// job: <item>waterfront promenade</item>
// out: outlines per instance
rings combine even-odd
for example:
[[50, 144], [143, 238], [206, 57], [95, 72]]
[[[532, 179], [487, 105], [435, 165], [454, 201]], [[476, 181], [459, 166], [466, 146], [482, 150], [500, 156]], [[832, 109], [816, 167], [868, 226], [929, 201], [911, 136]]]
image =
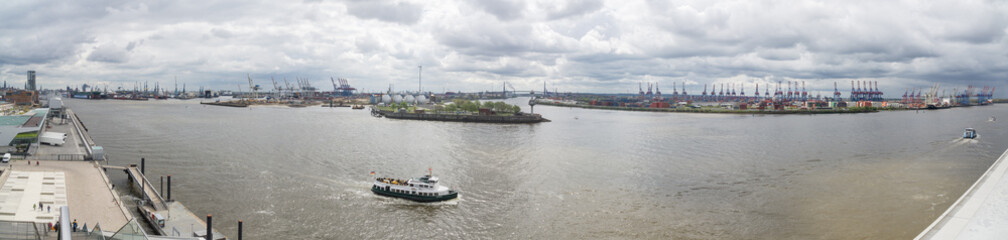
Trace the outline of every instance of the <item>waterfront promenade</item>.
[[1002, 239], [1008, 235], [1008, 211], [1008, 165], [1008, 150], [1006, 150], [976, 182], [932, 224], [914, 239]]
[[[140, 194], [153, 208], [146, 206], [141, 207], [166, 216], [165, 227], [155, 228], [158, 232], [143, 234], [152, 239], [162, 239], [153, 235], [170, 235], [172, 239], [186, 239], [205, 234], [207, 228], [203, 220], [192, 213], [179, 202], [166, 202], [160, 194], [135, 166], [125, 167], [102, 165], [105, 161], [104, 155], [98, 155], [92, 148], [99, 149], [89, 135], [86, 128], [70, 111], [68, 119], [49, 118], [44, 131], [66, 133], [65, 143], [61, 145], [43, 145], [35, 143], [35, 153], [25, 157], [18, 157], [10, 162], [0, 165], [0, 221], [7, 222], [31, 222], [41, 227], [35, 231], [44, 231], [46, 224], [59, 222], [60, 207], [67, 206], [69, 210], [69, 218], [90, 229], [100, 225], [104, 235], [109, 236], [133, 220], [143, 224], [151, 222], [146, 217], [134, 218], [133, 214], [125, 205], [115, 188], [128, 188]], [[105, 172], [107, 168], [123, 170], [127, 174], [131, 184], [124, 186], [115, 186]], [[214, 230], [215, 238], [226, 238], [223, 234]], [[145, 183], [142, 191], [138, 186], [141, 182]], [[41, 203], [46, 208], [38, 208]]]
[[[56, 222], [58, 214], [58, 207], [65, 205], [70, 207], [71, 219], [76, 219], [82, 224], [87, 223], [89, 228], [99, 224], [104, 227], [114, 229], [125, 225], [131, 218], [130, 214], [122, 204], [118, 196], [113, 190], [109, 181], [93, 161], [52, 161], [40, 160], [37, 166], [34, 160], [14, 160], [4, 170], [6, 176], [2, 184], [2, 212], [7, 213], [7, 209], [11, 208], [10, 217], [0, 214], [0, 220], [47, 222]], [[53, 211], [40, 211], [32, 209], [32, 205], [40, 201], [47, 206], [51, 205]]]

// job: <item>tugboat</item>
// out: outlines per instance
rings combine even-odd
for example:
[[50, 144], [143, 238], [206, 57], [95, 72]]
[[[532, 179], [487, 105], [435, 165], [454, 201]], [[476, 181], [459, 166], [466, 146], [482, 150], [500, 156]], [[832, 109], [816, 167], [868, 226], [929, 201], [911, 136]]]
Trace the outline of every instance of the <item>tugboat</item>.
[[963, 133], [963, 138], [974, 139], [979, 136], [974, 128], [966, 128], [964, 134]]
[[440, 185], [437, 177], [433, 176], [431, 171], [431, 173], [416, 179], [411, 178], [406, 180], [384, 177], [376, 178], [374, 183], [371, 189], [373, 193], [384, 196], [400, 198], [420, 202], [434, 202], [454, 199], [458, 197], [458, 192], [453, 189]]

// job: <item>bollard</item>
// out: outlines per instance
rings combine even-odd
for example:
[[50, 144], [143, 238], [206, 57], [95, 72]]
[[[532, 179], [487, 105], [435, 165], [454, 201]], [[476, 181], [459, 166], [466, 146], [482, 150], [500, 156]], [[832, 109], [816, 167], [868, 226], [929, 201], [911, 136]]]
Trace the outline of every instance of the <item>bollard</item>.
[[242, 240], [242, 232], [243, 226], [242, 228], [243, 222], [244, 221], [239, 220], [238, 223], [238, 235], [237, 239], [240, 240]]
[[206, 232], [206, 240], [213, 240], [212, 225], [212, 217], [209, 213], [206, 218], [207, 219], [206, 224], [207, 227]]
[[160, 184], [159, 193], [163, 199], [164, 197], [164, 176], [161, 176], [159, 182]]
[[144, 174], [145, 176], [145, 159], [143, 158], [141, 158], [141, 162], [140, 167], [141, 174]]
[[171, 193], [170, 195], [171, 187], [171, 175], [167, 175], [167, 191], [166, 193], [167, 197], [167, 201], [171, 202]]

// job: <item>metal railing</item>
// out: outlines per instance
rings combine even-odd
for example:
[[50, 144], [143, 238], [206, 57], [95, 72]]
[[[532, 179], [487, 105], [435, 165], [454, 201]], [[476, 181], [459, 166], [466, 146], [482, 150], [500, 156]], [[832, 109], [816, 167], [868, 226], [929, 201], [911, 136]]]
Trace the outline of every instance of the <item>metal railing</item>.
[[70, 161], [82, 161], [87, 159], [87, 156], [84, 154], [43, 154], [41, 155], [33, 155], [21, 158], [21, 159], [34, 160], [49, 160]]

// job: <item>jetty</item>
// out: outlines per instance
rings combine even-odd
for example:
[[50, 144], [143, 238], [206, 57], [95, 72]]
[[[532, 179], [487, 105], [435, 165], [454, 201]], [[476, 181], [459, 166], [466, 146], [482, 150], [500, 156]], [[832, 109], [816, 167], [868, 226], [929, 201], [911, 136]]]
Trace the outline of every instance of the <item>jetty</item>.
[[1004, 211], [1008, 208], [1008, 174], [1008, 150], [1006, 150], [973, 185], [936, 220], [919, 234], [915, 239], [996, 239], [1008, 236], [1008, 228], [1003, 227], [1008, 223], [1008, 212]]

